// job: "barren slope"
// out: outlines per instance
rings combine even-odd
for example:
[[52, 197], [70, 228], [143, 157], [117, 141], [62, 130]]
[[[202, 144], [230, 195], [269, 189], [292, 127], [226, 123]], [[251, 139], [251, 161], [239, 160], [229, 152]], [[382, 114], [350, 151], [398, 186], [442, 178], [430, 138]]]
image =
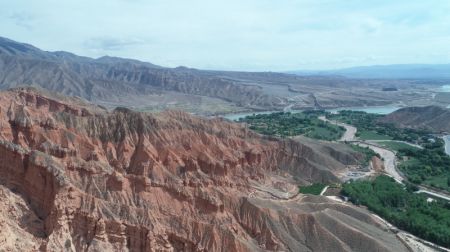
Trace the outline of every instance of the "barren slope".
[[261, 250], [314, 251], [405, 251], [405, 247], [365, 211], [320, 197], [297, 195], [297, 185], [310, 181], [325, 182], [338, 181], [334, 173], [357, 161], [358, 155], [346, 150], [332, 150], [331, 145], [322, 148], [328, 152], [319, 154], [317, 144], [263, 138], [238, 125], [216, 119], [210, 120], [196, 118], [181, 112], [170, 112], [154, 115], [133, 112], [126, 109], [118, 109], [111, 113], [85, 103], [78, 99], [57, 97], [30, 89], [19, 89], [0, 93], [0, 100], [0, 206], [0, 245], [16, 251], [37, 249], [51, 251], [71, 249], [78, 251], [255, 251]]
[[[0, 37], [0, 90], [25, 85], [39, 86], [71, 96], [79, 96], [110, 108], [124, 106], [141, 110], [163, 110], [169, 108], [181, 109], [199, 114], [229, 113], [246, 110], [281, 110], [287, 106], [294, 108], [329, 108], [345, 106], [359, 106], [382, 105], [399, 102], [409, 103], [437, 103], [433, 100], [430, 92], [423, 85], [435, 82], [427, 80], [373, 80], [351, 79], [335, 76], [305, 76], [268, 72], [236, 72], [199, 70], [185, 67], [167, 68], [135, 60], [110, 57], [104, 57], [96, 59], [78, 56], [67, 52], [47, 52], [30, 45], [17, 42]], [[392, 92], [383, 92], [380, 87], [385, 85], [396, 86], [400, 91]]]
[[430, 130], [434, 132], [450, 132], [450, 109], [448, 109], [436, 106], [428, 106], [424, 107], [409, 107], [398, 110], [382, 118], [381, 121], [387, 123], [392, 123], [398, 126], [402, 127], [406, 127], [420, 129], [425, 129]]

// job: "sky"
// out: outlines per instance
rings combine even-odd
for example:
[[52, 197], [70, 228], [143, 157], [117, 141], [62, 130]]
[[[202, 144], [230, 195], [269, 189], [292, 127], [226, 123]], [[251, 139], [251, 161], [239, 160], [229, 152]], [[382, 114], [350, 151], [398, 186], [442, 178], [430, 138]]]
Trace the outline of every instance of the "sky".
[[0, 36], [31, 44], [47, 51], [68, 51], [82, 56], [98, 57], [106, 55], [137, 59], [168, 67], [185, 66], [204, 69], [259, 71], [276, 71], [332, 69], [366, 65], [401, 64], [418, 63], [435, 64], [450, 63], [450, 1], [446, 0], [225, 0], [66, 0], [0, 0]]

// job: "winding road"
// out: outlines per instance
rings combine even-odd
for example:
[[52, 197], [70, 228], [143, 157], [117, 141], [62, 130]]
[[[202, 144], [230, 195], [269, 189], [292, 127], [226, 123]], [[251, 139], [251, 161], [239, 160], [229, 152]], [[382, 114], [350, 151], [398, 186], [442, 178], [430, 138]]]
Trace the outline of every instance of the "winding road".
[[[364, 147], [368, 147], [381, 156], [384, 162], [385, 172], [399, 183], [403, 184], [403, 180], [407, 180], [397, 171], [396, 164], [397, 162], [395, 153], [388, 149], [377, 144], [377, 143], [382, 141], [373, 141], [357, 140], [355, 136], [358, 128], [347, 124], [331, 121], [325, 118], [325, 116], [321, 116], [319, 119], [330, 123], [344, 127], [346, 131], [339, 141], [344, 141]], [[397, 233], [398, 238], [409, 245], [412, 251], [450, 251], [450, 250], [444, 248], [425, 240], [419, 238], [407, 232], [398, 229], [388, 222], [377, 215], [373, 214], [376, 217]], [[438, 192], [422, 186], [419, 186], [417, 193], [424, 193], [433, 197], [439, 198], [450, 201], [450, 195], [445, 193]], [[397, 141], [422, 149], [423, 147], [412, 143], [401, 141]], [[326, 186], [320, 195], [323, 195], [327, 188]], [[446, 153], [447, 151], [447, 145], [446, 147]]]
[[[378, 141], [366, 140], [358, 140], [354, 137], [358, 129], [355, 127], [347, 124], [336, 122], [331, 121], [322, 116], [318, 119], [328, 122], [344, 127], [346, 131], [339, 141], [344, 141], [351, 142], [360, 146], [369, 148], [380, 155], [384, 161], [385, 172], [399, 183], [402, 183], [407, 180], [402, 174], [398, 172], [396, 165], [397, 161], [396, 154], [392, 151], [384, 147], [377, 145]], [[420, 185], [418, 193], [424, 193], [434, 197], [440, 198], [445, 200], [450, 201], [450, 194], [440, 192]], [[418, 145], [402, 141], [398, 141], [409, 145], [423, 149], [423, 147]]]
[[[385, 172], [399, 183], [404, 183], [402, 182], [408, 180], [400, 173], [399, 173], [396, 167], [396, 156], [394, 152], [383, 147], [377, 146], [372, 143], [366, 142], [361, 142], [354, 143], [360, 146], [364, 147], [368, 147], [377, 153], [383, 158], [384, 162]], [[424, 193], [434, 197], [440, 198], [445, 200], [450, 201], [450, 194], [440, 192], [429, 188], [424, 186], [418, 185], [419, 189], [416, 193]]]
[[323, 121], [328, 122], [332, 124], [340, 126], [345, 128], [346, 131], [345, 132], [339, 140], [340, 141], [354, 141], [357, 130], [357, 128], [353, 126], [347, 124], [329, 120], [324, 116], [320, 116], [317, 118]]

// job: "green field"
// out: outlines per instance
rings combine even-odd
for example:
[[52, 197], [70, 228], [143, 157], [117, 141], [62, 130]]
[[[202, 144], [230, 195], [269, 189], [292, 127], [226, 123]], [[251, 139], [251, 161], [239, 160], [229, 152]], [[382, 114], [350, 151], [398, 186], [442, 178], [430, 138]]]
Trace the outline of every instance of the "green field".
[[344, 132], [337, 127], [332, 127], [335, 126], [330, 124], [325, 127], [318, 126], [316, 125], [310, 128], [311, 129], [307, 132], [306, 132], [305, 136], [316, 139], [327, 140], [331, 141], [332, 140], [338, 140], [342, 135], [343, 133]]
[[450, 191], [450, 173], [446, 176], [434, 176], [427, 179], [423, 182], [423, 183], [427, 185], [445, 190]]
[[356, 136], [363, 140], [392, 140], [392, 137], [384, 135], [382, 135], [374, 131], [368, 130], [362, 130], [357, 132]]
[[238, 121], [248, 123], [250, 129], [262, 134], [278, 136], [282, 137], [303, 135], [311, 138], [330, 141], [339, 139], [345, 131], [344, 128], [318, 119], [318, 116], [323, 114], [323, 112], [317, 111], [307, 111], [300, 113], [285, 113], [281, 112], [269, 114], [261, 114], [248, 116]]
[[419, 148], [412, 146], [408, 144], [402, 142], [390, 141], [383, 141], [381, 142], [376, 142], [379, 144], [384, 147], [389, 149], [393, 151], [398, 151], [402, 149], [416, 150], [420, 149]]
[[309, 186], [300, 186], [299, 189], [300, 193], [305, 194], [319, 195], [326, 186], [325, 184], [317, 183], [316, 183]]

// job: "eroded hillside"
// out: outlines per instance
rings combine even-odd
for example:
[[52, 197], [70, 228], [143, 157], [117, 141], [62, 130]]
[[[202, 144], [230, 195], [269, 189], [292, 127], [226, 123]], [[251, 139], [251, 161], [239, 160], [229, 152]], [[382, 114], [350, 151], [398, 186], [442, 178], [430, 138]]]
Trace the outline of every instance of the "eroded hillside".
[[361, 158], [357, 153], [306, 142], [262, 137], [241, 126], [218, 119], [201, 119], [182, 112], [168, 112], [157, 114], [148, 114], [119, 109], [109, 112], [74, 98], [61, 97], [31, 89], [16, 89], [0, 93], [0, 176], [2, 201], [0, 205], [0, 245], [14, 251], [38, 250], [45, 251], [73, 250], [78, 251], [236, 251], [407, 251], [406, 247], [389, 231], [366, 211], [322, 197], [299, 195], [297, 185], [311, 182], [338, 182], [337, 174]]
[[[240, 72], [199, 70], [185, 67], [169, 68], [135, 60], [112, 57], [103, 57], [96, 59], [80, 56], [67, 52], [47, 52], [30, 45], [0, 37], [0, 90], [22, 86], [39, 86], [49, 90], [72, 96], [78, 96], [109, 108], [122, 106], [144, 111], [161, 111], [167, 109], [179, 109], [197, 114], [208, 115], [231, 113], [241, 111], [272, 110], [316, 108], [330, 108], [354, 106], [375, 106], [401, 102], [408, 105], [435, 104], [442, 102], [431, 97], [431, 84], [442, 85], [447, 83], [440, 80], [419, 80], [401, 79], [385, 80], [351, 79], [338, 76], [300, 76], [289, 74], [266, 72]], [[381, 91], [385, 85], [394, 87], [398, 90], [394, 92]]]

